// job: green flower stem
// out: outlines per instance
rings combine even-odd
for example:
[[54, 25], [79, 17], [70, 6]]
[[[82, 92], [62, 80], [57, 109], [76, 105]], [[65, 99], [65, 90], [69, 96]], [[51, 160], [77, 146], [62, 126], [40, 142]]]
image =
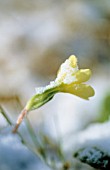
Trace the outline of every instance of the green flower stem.
[[11, 126], [12, 124], [12, 123], [8, 116], [2, 107], [1, 105], [0, 107], [0, 111], [6, 120]]
[[[13, 126], [13, 124], [9, 117], [8, 116], [6, 112], [2, 106], [0, 106], [0, 112], [1, 112], [3, 116], [9, 124], [9, 125]], [[17, 133], [21, 139], [21, 142], [24, 144], [26, 144], [25, 140], [23, 138], [19, 132], [17, 132]]]

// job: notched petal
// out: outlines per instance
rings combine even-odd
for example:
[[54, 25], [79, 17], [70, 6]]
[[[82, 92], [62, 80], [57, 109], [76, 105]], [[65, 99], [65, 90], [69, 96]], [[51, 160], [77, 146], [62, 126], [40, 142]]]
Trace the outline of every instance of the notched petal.
[[90, 96], [91, 97], [94, 96], [94, 92], [95, 93], [92, 87], [88, 85], [84, 84], [73, 84], [69, 85], [65, 85], [61, 86], [64, 88], [62, 88], [62, 92], [69, 93], [80, 97], [84, 99], [88, 100]]
[[92, 74], [90, 69], [81, 69], [77, 71], [75, 75], [76, 79], [75, 83], [80, 83], [88, 81], [90, 79], [91, 75]]

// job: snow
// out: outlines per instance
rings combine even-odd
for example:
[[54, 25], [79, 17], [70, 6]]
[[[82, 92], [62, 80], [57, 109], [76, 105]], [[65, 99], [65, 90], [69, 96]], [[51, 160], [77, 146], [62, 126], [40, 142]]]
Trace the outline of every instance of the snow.
[[[45, 92], [47, 90], [58, 86], [62, 83], [67, 84], [69, 84], [75, 81], [76, 80], [76, 76], [74, 74], [78, 71], [78, 67], [76, 62], [75, 65], [76, 63], [76, 66], [72, 66], [74, 65], [72, 62], [75, 60], [77, 60], [75, 56], [73, 55], [69, 57], [69, 59], [67, 59], [61, 66], [56, 79], [54, 80], [56, 81], [51, 81], [50, 84], [44, 87], [42, 87], [36, 88], [36, 94], [41, 94]], [[70, 59], [70, 58], [74, 57], [72, 58], [74, 58], [73, 61]]]
[[56, 87], [58, 85], [54, 82], [56, 81], [51, 81], [50, 84], [44, 87], [39, 87], [34, 90], [36, 90], [36, 94], [41, 94], [45, 92], [46, 90]]
[[[101, 123], [92, 124], [86, 129], [81, 131], [76, 134], [75, 134], [69, 138], [69, 144], [68, 146], [64, 145], [65, 150], [67, 151], [67, 147], [68, 148], [70, 152], [74, 153], [75, 152], [83, 148], [90, 148], [95, 147], [100, 150], [109, 155], [110, 155], [110, 121], [106, 122], [101, 124]], [[69, 148], [68, 147], [69, 146]]]
[[69, 84], [75, 81], [76, 79], [75, 75], [74, 75], [78, 70], [78, 66], [74, 67], [72, 67], [72, 64], [70, 59], [67, 59], [61, 66], [57, 77], [55, 81], [56, 82], [61, 82], [61, 80], [62, 80], [64, 84]]
[[21, 142], [18, 136], [17, 135], [13, 135], [10, 133], [8, 133], [12, 130], [8, 127], [8, 128], [2, 131], [0, 135], [0, 170], [35, 170], [37, 169], [44, 170], [42, 169], [49, 170], [47, 167], [47, 166], [42, 163], [37, 156], [36, 156], [25, 147]]

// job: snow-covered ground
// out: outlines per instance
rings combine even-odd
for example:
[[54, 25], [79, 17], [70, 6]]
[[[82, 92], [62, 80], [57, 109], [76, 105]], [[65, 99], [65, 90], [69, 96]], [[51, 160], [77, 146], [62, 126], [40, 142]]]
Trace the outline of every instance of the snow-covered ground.
[[42, 169], [49, 170], [49, 168], [35, 155], [25, 147], [26, 146], [22, 144], [19, 137], [10, 133], [11, 132], [11, 128], [7, 128], [2, 131], [1, 130], [0, 139], [0, 170], [34, 170], [39, 169], [44, 170]]

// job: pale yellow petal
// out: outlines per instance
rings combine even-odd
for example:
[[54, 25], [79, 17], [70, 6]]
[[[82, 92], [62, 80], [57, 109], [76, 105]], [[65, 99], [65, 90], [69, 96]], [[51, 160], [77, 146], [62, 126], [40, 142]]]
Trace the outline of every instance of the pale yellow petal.
[[61, 88], [62, 93], [63, 92], [72, 94], [87, 100], [90, 99], [88, 98], [94, 96], [94, 91], [92, 87], [88, 85], [84, 84], [75, 84], [67, 85], [63, 84]]
[[77, 59], [75, 55], [71, 55], [68, 60], [70, 61], [70, 66], [74, 68], [77, 67]]
[[75, 75], [76, 78], [75, 83], [80, 83], [85, 82], [89, 80], [91, 76], [91, 70], [89, 69], [81, 69], [77, 71]]

